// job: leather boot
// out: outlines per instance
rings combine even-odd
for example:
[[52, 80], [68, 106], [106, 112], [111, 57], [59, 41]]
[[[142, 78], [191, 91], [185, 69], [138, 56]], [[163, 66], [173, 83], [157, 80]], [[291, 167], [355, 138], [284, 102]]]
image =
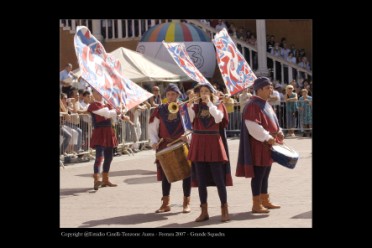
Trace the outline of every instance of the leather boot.
[[201, 209], [201, 213], [199, 217], [194, 221], [196, 222], [200, 222], [204, 221], [209, 220], [208, 209], [208, 204], [206, 203], [204, 204], [202, 204], [200, 205]]
[[154, 212], [156, 213], [161, 213], [170, 211], [171, 209], [169, 205], [170, 197], [168, 196], [164, 196], [160, 199], [162, 200], [162, 204], [160, 208], [159, 209]]
[[252, 213], [268, 213], [270, 212], [267, 208], [263, 207], [260, 197], [260, 195], [256, 195], [258, 196], [253, 196], [253, 202]]
[[99, 181], [99, 173], [95, 173], [93, 174], [94, 182], [94, 190], [98, 190], [98, 188], [102, 183], [103, 182]]
[[271, 209], [276, 209], [281, 207], [280, 205], [276, 205], [271, 202], [269, 196], [269, 194], [263, 194], [259, 195], [261, 196], [262, 205], [266, 208]]
[[185, 197], [184, 195], [183, 204], [183, 213], [189, 213], [191, 212], [190, 205], [190, 197]]
[[222, 204], [221, 207], [221, 222], [225, 222], [230, 221], [228, 210], [228, 204], [226, 203], [224, 204]]
[[103, 172], [102, 175], [102, 179], [103, 181], [101, 187], [107, 187], [105, 186], [112, 187], [116, 187], [117, 185], [118, 184], [114, 184], [109, 181], [109, 179], [108, 172]]

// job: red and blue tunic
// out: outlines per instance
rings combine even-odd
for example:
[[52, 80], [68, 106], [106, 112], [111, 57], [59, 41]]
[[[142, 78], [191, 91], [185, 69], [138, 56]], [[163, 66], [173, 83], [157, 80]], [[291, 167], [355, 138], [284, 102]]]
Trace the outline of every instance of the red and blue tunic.
[[[193, 121], [193, 131], [188, 158], [190, 161], [198, 163], [213, 163], [216, 165], [222, 164], [223, 166], [225, 185], [229, 187], [233, 185], [231, 173], [231, 169], [228, 156], [227, 143], [224, 130], [228, 125], [228, 116], [226, 108], [223, 103], [217, 104], [217, 109], [223, 113], [223, 117], [222, 122], [216, 123], [214, 117], [209, 112], [209, 107], [204, 102], [199, 104], [194, 104], [192, 108], [195, 113], [195, 117]], [[199, 182], [198, 181], [196, 169], [193, 164], [191, 173], [192, 183], [191, 181], [192, 187], [198, 187]], [[216, 186], [211, 174], [208, 174], [206, 179], [206, 186]]]
[[[153, 122], [155, 117], [159, 119], [160, 123], [159, 124], [159, 130], [158, 137], [163, 138], [163, 142], [159, 146], [156, 152], [158, 152], [166, 148], [168, 144], [177, 139], [183, 134], [184, 134], [184, 130], [182, 125], [180, 113], [178, 112], [174, 114], [170, 113], [168, 109], [168, 103], [159, 105], [159, 107], [155, 109], [150, 118], [149, 123]], [[161, 170], [160, 164], [158, 160], [156, 160], [157, 168], [157, 180], [161, 182], [163, 174]]]
[[[257, 140], [251, 136], [245, 124], [245, 120], [253, 121], [262, 126], [264, 129], [273, 134], [278, 133], [280, 129], [277, 118], [272, 108], [268, 102], [257, 96], [253, 96], [246, 105], [242, 114], [242, 120], [240, 142], [239, 146], [238, 161], [236, 172], [236, 177], [254, 177], [254, 173], [253, 166], [271, 166], [273, 161], [271, 157], [271, 146], [266, 142], [262, 142]], [[281, 143], [277, 137], [275, 142]]]
[[94, 103], [90, 104], [87, 111], [91, 113], [92, 117], [93, 130], [90, 145], [91, 148], [95, 148], [98, 145], [104, 147], [116, 147], [118, 144], [114, 129], [113, 128], [111, 123], [111, 119], [107, 119], [104, 117], [93, 113], [93, 110], [94, 111], [107, 107], [111, 109], [110, 105], [105, 105], [99, 102], [92, 102]]
[[220, 129], [226, 128], [228, 124], [228, 116], [227, 112], [226, 107], [222, 104], [217, 105], [217, 109], [221, 111], [224, 115], [223, 119], [220, 123], [216, 123], [214, 118], [209, 112], [209, 107], [204, 103], [199, 104], [194, 104], [192, 108], [195, 113], [195, 117], [192, 125], [193, 131], [189, 154], [188, 155], [188, 159], [194, 162], [227, 162], [228, 160], [227, 154], [223, 143], [221, 137], [220, 133]]

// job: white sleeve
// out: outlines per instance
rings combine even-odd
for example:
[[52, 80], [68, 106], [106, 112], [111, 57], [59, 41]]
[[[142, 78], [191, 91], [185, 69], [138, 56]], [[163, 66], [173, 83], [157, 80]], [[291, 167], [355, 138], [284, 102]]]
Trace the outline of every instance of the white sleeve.
[[249, 120], [245, 120], [245, 123], [248, 130], [250, 134], [251, 135], [257, 140], [262, 142], [267, 141], [271, 138], [273, 138], [268, 131], [267, 131], [260, 125], [255, 122]]
[[222, 121], [223, 117], [223, 112], [217, 109], [217, 106], [215, 105], [211, 102], [210, 102], [206, 105], [208, 105], [210, 114], [214, 117], [215, 121], [215, 123], [220, 123]]
[[151, 123], [149, 123], [148, 129], [150, 141], [150, 145], [158, 143], [159, 139], [158, 133], [159, 133], [160, 120], [159, 119], [155, 117], [153, 122]]
[[105, 117], [107, 119], [112, 118], [117, 116], [116, 110], [114, 109], [110, 110], [106, 107], [103, 108], [98, 110], [93, 111], [91, 111], [95, 114]]
[[190, 104], [192, 105], [186, 109], [188, 109], [188, 113], [190, 118], [190, 121], [192, 124], [195, 117], [195, 111], [191, 108], [195, 105], [194, 104]]

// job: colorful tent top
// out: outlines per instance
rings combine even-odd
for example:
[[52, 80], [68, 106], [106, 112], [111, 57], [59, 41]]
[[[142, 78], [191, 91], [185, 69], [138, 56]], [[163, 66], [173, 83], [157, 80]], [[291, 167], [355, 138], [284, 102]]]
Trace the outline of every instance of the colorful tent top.
[[75, 50], [78, 60], [82, 78], [86, 81], [106, 99], [110, 104], [116, 108], [129, 110], [140, 103], [152, 96], [153, 95], [130, 80], [124, 75], [120, 61], [110, 54], [106, 52], [103, 46], [90, 32], [86, 26], [78, 26], [74, 39]]
[[164, 23], [154, 26], [145, 32], [140, 42], [162, 42], [163, 40], [166, 42], [210, 42], [211, 40], [205, 32], [199, 28], [193, 25], [185, 23], [177, 22], [170, 22], [168, 23]]
[[218, 65], [222, 75], [225, 84], [227, 89], [231, 95], [233, 95], [252, 85], [254, 81], [257, 77], [256, 76], [242, 55], [239, 51], [230, 37], [225, 28], [215, 35], [213, 42], [216, 48], [216, 54]]
[[163, 41], [163, 44], [173, 59], [176, 63], [189, 77], [195, 81], [200, 85], [209, 85], [214, 92], [217, 92], [214, 88], [210, 83], [197, 68], [192, 61], [189, 55], [186, 50], [185, 44], [183, 43], [167, 43]]

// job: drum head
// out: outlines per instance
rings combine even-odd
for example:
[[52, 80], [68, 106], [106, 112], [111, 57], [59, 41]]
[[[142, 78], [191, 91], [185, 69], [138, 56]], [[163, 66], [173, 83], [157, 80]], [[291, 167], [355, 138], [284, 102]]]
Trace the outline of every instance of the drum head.
[[174, 144], [162, 150], [155, 154], [159, 155], [164, 154], [177, 149], [187, 143], [184, 142], [180, 142], [175, 144]]
[[276, 144], [272, 146], [272, 149], [275, 151], [288, 157], [297, 158], [299, 157], [298, 153], [291, 149], [289, 149], [284, 146], [279, 144]]

